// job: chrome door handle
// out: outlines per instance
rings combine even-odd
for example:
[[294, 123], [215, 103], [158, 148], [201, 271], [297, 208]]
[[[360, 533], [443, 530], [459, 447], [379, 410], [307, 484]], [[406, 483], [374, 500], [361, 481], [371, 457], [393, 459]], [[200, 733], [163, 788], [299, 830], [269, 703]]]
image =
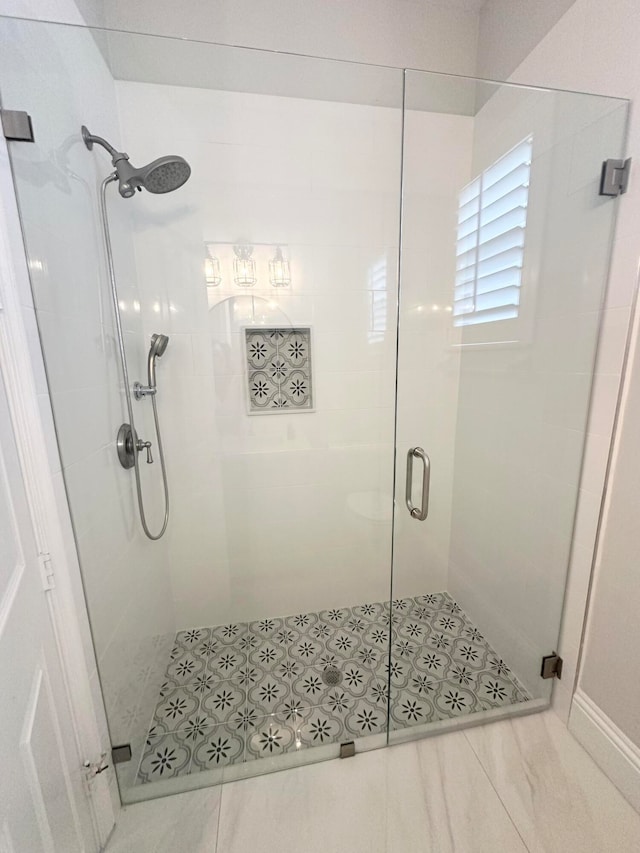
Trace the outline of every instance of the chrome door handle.
[[[428, 456], [421, 447], [409, 448], [407, 456], [406, 491], [405, 495], [406, 505], [412, 518], [422, 521], [426, 519], [428, 514], [429, 506], [430, 474], [430, 460]], [[413, 460], [417, 457], [422, 461], [423, 467], [423, 475], [421, 507], [413, 507], [412, 500]]]

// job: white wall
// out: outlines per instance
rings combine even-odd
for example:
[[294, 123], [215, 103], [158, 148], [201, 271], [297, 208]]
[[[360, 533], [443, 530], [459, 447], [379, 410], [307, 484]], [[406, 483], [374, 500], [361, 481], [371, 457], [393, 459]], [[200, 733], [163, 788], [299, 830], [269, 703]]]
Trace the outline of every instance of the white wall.
[[640, 647], [640, 620], [637, 615], [640, 599], [640, 576], [638, 569], [639, 536], [637, 515], [640, 495], [640, 467], [637, 449], [640, 413], [640, 352], [636, 338], [633, 357], [630, 362], [622, 418], [618, 434], [602, 535], [598, 556], [595, 586], [591, 602], [585, 652], [580, 677], [580, 688], [636, 745], [640, 745], [640, 721], [638, 713], [638, 690], [635, 678], [629, 679], [627, 673], [637, 671], [637, 651]]
[[[580, 683], [585, 691], [616, 724], [638, 743], [638, 729], [629, 716], [640, 702], [638, 681], [627, 676], [636, 664], [630, 632], [637, 623], [637, 536], [617, 510], [621, 503], [633, 501], [637, 483], [633, 464], [634, 448], [627, 435], [634, 430], [636, 367], [631, 368], [626, 381], [627, 400], [610, 483], [610, 503], [602, 525], [600, 549]], [[640, 182], [632, 179], [629, 192], [619, 201], [619, 214], [591, 414], [576, 533], [560, 649], [567, 663], [566, 673], [556, 692], [558, 708], [567, 714], [578, 654], [601, 492], [606, 466], [616, 392], [619, 383], [632, 302], [635, 294], [640, 247], [637, 225], [640, 208]], [[557, 86], [636, 98], [640, 92], [640, 57], [636, 48], [640, 29], [640, 7], [635, 3], [618, 0], [605, 4], [595, 0], [577, 0], [544, 40], [530, 54], [513, 75], [514, 80], [546, 86]], [[634, 155], [640, 143], [638, 111], [633, 109], [627, 151]]]
[[508, 79], [510, 75], [561, 18], [575, 0], [492, 0], [486, 0], [481, 9], [479, 29], [477, 65], [475, 73], [480, 77], [500, 81]]
[[475, 69], [478, 21], [476, 4], [411, 0], [276, 0], [265, 4], [254, 0], [188, 0], [179, 4], [165, 0], [138, 0], [134, 3], [123, 0], [105, 0], [106, 25], [119, 29], [174, 36], [340, 59], [463, 74], [473, 74]]
[[[12, 143], [11, 150], [40, 333], [46, 358], [47, 377], [39, 373], [41, 410], [52, 440], [50, 461], [57, 476], [60, 502], [65, 502], [64, 483], [69, 496], [101, 680], [108, 709], [113, 742], [126, 741], [143, 732], [149, 713], [145, 702], [157, 693], [155, 662], [159, 638], [175, 631], [166, 574], [158, 548], [147, 542], [140, 531], [130, 473], [119, 467], [115, 451], [115, 430], [124, 417], [121, 380], [116, 353], [112, 307], [109, 300], [98, 215], [97, 185], [110, 166], [99, 150], [90, 155], [79, 138], [82, 122], [119, 143], [114, 83], [90, 34], [77, 29], [52, 28], [41, 24], [6, 21], [2, 25], [2, 41], [0, 86], [4, 106], [27, 110], [33, 117], [36, 145]], [[130, 302], [136, 294], [135, 267], [124, 206], [114, 217], [113, 238], [120, 257], [122, 296]], [[134, 365], [143, 365], [145, 348], [140, 317], [125, 311], [129, 355]], [[60, 454], [53, 443], [52, 404]], [[38, 331], [33, 321], [30, 326], [35, 349]]]

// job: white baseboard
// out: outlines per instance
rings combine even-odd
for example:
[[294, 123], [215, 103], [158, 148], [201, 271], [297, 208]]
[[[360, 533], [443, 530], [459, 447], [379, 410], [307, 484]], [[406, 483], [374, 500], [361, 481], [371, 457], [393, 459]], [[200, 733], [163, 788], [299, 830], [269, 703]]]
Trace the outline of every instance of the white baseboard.
[[629, 739], [602, 711], [588, 696], [578, 689], [574, 695], [568, 727], [571, 732], [636, 811], [640, 812], [640, 748]]

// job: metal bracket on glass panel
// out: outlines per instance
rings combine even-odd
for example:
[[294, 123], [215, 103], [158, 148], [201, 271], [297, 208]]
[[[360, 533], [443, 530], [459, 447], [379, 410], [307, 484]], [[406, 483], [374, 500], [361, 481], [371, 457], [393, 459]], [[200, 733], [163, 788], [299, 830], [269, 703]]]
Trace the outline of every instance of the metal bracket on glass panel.
[[356, 754], [355, 751], [355, 745], [354, 741], [345, 742], [340, 744], [340, 748], [339, 757], [344, 758], [352, 757]]
[[541, 669], [540, 674], [543, 679], [548, 679], [556, 677], [560, 679], [562, 674], [563, 662], [562, 658], [555, 652], [550, 655], [544, 656], [542, 659]]
[[[406, 488], [405, 497], [406, 505], [412, 518], [422, 521], [428, 516], [429, 504], [430, 476], [430, 461], [428, 456], [421, 447], [415, 447], [409, 449], [407, 456]], [[422, 463], [423, 471], [422, 494], [420, 507], [414, 507], [412, 501], [413, 469], [413, 462], [414, 458], [420, 459]]]
[[609, 159], [603, 162], [599, 194], [603, 196], [616, 197], [626, 192], [628, 188], [631, 164], [631, 157], [625, 160], [617, 159]]
[[31, 118], [25, 111], [5, 110], [0, 111], [0, 116], [3, 133], [6, 139], [12, 141], [18, 141], [35, 142]]
[[130, 743], [113, 747], [111, 752], [112, 756], [112, 760], [114, 765], [130, 761], [132, 757], [132, 751]]

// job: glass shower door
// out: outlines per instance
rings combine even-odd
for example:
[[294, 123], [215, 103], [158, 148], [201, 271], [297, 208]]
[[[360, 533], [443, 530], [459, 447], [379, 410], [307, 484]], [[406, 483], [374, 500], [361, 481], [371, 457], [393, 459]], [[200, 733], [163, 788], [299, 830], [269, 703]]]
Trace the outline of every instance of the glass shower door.
[[[123, 801], [128, 802], [337, 756], [346, 741], [360, 750], [386, 744], [387, 689], [377, 664], [387, 656], [393, 496], [398, 243], [403, 71], [70, 26], [0, 19], [0, 91], [3, 107], [30, 112], [36, 143], [9, 142], [39, 329], [66, 490], [72, 517], [111, 743], [126, 760], [116, 766]], [[151, 542], [141, 528], [132, 469], [121, 467], [115, 441], [129, 414], [101, 233], [99, 187], [114, 167], [99, 144], [87, 151], [80, 133], [83, 124], [140, 163], [175, 154], [189, 162], [192, 176], [173, 193], [139, 192], [125, 199], [109, 184], [106, 200], [130, 381], [145, 380], [151, 335], [167, 335], [169, 342], [156, 364], [157, 403], [169, 484], [170, 512], [166, 535]], [[152, 443], [152, 464], [140, 456], [143, 497], [151, 531], [160, 530], [164, 506], [153, 417], [148, 397], [131, 401], [139, 438]]]
[[[50, 399], [81, 570], [111, 746], [130, 747], [130, 760], [116, 765], [121, 795], [128, 802], [301, 764], [384, 745], [391, 740], [547, 703], [551, 684], [539, 678], [540, 660], [556, 647], [615, 204], [596, 195], [600, 162], [621, 155], [627, 102], [415, 72], [379, 67], [39, 22], [0, 19], [0, 95], [3, 107], [30, 112], [36, 144], [8, 143], [48, 381], [42, 390], [44, 416]], [[191, 178], [175, 192], [107, 196], [126, 355], [131, 380], [145, 379], [151, 335], [167, 335], [170, 341], [157, 364], [157, 407], [162, 428], [171, 506], [168, 532], [156, 542], [144, 537], [132, 474], [118, 462], [117, 434], [128, 414], [99, 219], [99, 186], [113, 167], [103, 150], [82, 144], [83, 123], [142, 163], [172, 152], [190, 162]], [[162, 518], [160, 466], [143, 463], [141, 477], [152, 530]], [[133, 401], [139, 437], [155, 441], [149, 398]]]
[[406, 76], [398, 384], [396, 507], [394, 537], [390, 725], [391, 741], [548, 704], [553, 681], [541, 678], [542, 659], [557, 649], [591, 388], [616, 205], [598, 194], [602, 160], [622, 155], [628, 103], [615, 99], [500, 84], [409, 71]]

